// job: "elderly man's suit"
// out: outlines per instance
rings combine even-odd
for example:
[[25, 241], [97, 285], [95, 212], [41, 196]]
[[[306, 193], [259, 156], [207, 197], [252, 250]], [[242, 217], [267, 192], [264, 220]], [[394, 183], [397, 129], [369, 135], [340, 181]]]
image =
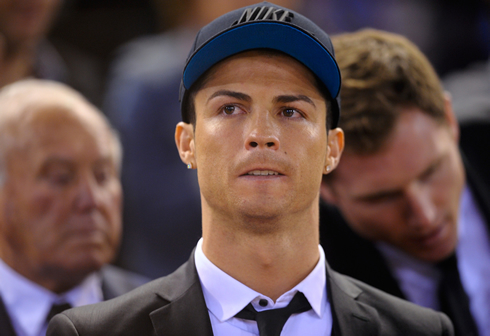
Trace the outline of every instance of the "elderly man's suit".
[[[102, 281], [102, 292], [104, 300], [108, 300], [128, 292], [147, 282], [147, 278], [131, 273], [110, 265], [106, 265], [101, 269], [100, 273]], [[0, 336], [17, 336], [12, 326], [7, 311], [0, 296]]]

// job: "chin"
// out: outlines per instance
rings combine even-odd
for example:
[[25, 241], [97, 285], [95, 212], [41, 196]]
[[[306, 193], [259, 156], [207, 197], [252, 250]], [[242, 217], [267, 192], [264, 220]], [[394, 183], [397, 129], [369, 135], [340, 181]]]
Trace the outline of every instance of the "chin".
[[448, 245], [441, 247], [436, 250], [432, 251], [428, 251], [424, 253], [420, 253], [420, 252], [414, 255], [416, 257], [424, 261], [432, 263], [436, 263], [444, 260], [453, 254], [455, 250], [456, 246], [452, 244], [448, 244]]
[[73, 256], [67, 260], [66, 265], [71, 271], [76, 273], [79, 270], [84, 273], [89, 274], [95, 272], [99, 270], [106, 264], [110, 263], [114, 258], [114, 253], [106, 251], [102, 251], [98, 249], [96, 250], [84, 251]]

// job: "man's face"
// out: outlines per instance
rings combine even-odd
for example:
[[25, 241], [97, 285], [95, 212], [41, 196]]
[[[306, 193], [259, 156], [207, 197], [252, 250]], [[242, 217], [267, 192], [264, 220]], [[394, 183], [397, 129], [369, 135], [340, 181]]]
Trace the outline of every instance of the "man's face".
[[49, 27], [62, 2], [61, 0], [0, 0], [0, 33], [11, 43], [17, 43], [31, 40], [38, 39], [46, 34]]
[[256, 52], [242, 53], [223, 61], [212, 69], [203, 87], [195, 96], [196, 122], [193, 139], [190, 145], [192, 152], [190, 159], [197, 168], [203, 204], [203, 215], [211, 208], [215, 216], [233, 220], [237, 216], [261, 219], [266, 219], [303, 213], [311, 210], [318, 200], [319, 188], [326, 164], [331, 161], [332, 169], [341, 151], [336, 147], [338, 138], [343, 138], [340, 130], [332, 130], [327, 141], [325, 100], [315, 86], [313, 75], [302, 65], [289, 57], [277, 54], [272, 55]]
[[121, 188], [114, 156], [113, 140], [101, 120], [92, 115], [81, 117], [52, 106], [40, 108], [40, 112], [34, 114], [28, 128], [26, 145], [7, 156], [7, 178], [1, 190], [0, 229], [7, 246], [1, 248], [2, 256], [12, 267], [33, 280], [58, 273], [68, 275], [89, 274], [114, 258], [119, 243], [121, 231]]
[[464, 170], [458, 148], [458, 131], [454, 120], [450, 117], [449, 125], [440, 125], [416, 108], [404, 108], [393, 134], [388, 140], [387, 147], [372, 155], [361, 156], [346, 152], [330, 183], [322, 185], [322, 197], [337, 205], [353, 229], [362, 236], [370, 240], [386, 242], [421, 260], [432, 262], [441, 260], [453, 252], [457, 242], [457, 226], [460, 194], [464, 183]]

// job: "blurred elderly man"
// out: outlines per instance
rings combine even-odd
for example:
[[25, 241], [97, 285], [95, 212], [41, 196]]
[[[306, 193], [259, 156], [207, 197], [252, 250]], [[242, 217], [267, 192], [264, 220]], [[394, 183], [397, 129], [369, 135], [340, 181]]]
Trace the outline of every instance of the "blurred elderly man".
[[121, 146], [102, 114], [76, 92], [61, 84], [38, 80], [26, 80], [7, 86], [0, 91], [0, 335], [44, 335], [48, 321], [52, 314], [72, 306], [78, 306], [97, 302], [117, 296], [136, 287], [144, 282], [142, 278], [107, 265], [115, 256], [119, 245], [121, 233], [121, 206], [122, 192], [119, 177]]

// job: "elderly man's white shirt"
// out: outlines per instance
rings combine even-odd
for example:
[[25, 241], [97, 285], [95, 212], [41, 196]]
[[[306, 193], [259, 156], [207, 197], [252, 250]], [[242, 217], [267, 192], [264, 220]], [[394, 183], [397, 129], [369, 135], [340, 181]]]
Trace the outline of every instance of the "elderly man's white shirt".
[[0, 259], [0, 295], [5, 305], [14, 329], [18, 336], [44, 336], [47, 328], [46, 317], [53, 303], [69, 303], [74, 307], [89, 304], [101, 302], [103, 298], [101, 287], [101, 280], [99, 276], [95, 274], [89, 276], [77, 287], [59, 296], [27, 279], [13, 270]]
[[[322, 248], [319, 245], [320, 259], [313, 271], [301, 282], [292, 289], [279, 297], [276, 302], [244, 285], [221, 270], [210, 261], [204, 254], [202, 250], [202, 239], [198, 242], [195, 252], [195, 259], [196, 267], [201, 283], [213, 330], [214, 336], [250, 336], [259, 335], [257, 323], [253, 321], [245, 320], [233, 317], [251, 302], [257, 311], [282, 308], [288, 305], [295, 294], [299, 291], [303, 293], [313, 308], [306, 312], [292, 315], [285, 324], [281, 336], [314, 335], [331, 335], [332, 325], [332, 316], [330, 304], [327, 297], [325, 256]], [[265, 308], [258, 304], [261, 299], [267, 300], [268, 304]]]

